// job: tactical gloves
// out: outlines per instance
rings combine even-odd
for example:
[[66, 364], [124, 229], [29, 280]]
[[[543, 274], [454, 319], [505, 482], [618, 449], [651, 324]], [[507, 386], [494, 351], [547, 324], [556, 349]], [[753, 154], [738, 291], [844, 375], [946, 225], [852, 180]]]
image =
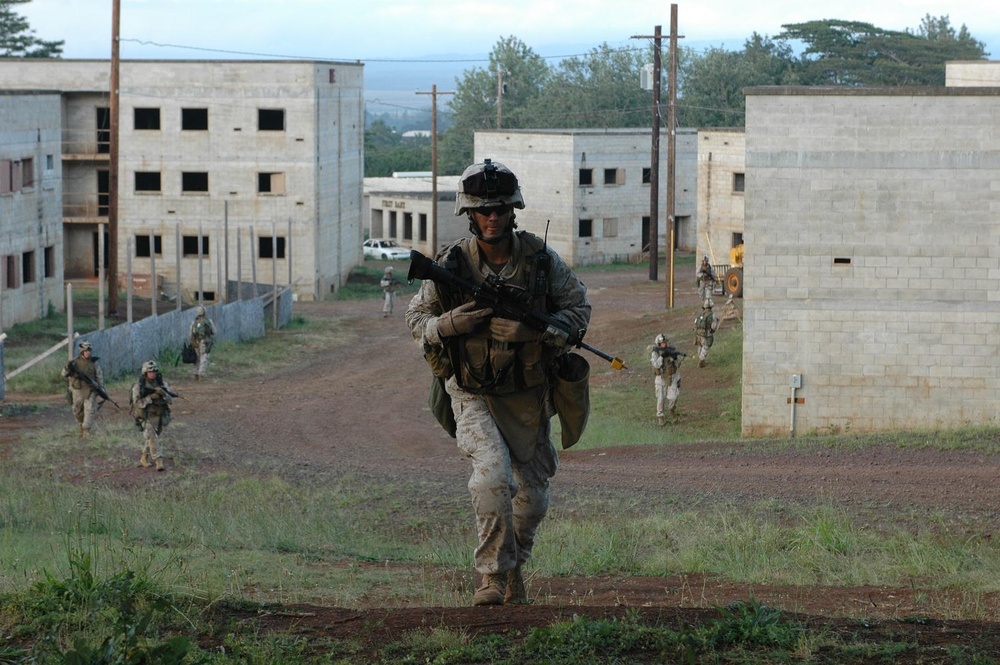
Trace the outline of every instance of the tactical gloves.
[[490, 320], [489, 327], [490, 333], [492, 338], [498, 341], [510, 343], [537, 342], [541, 337], [541, 333], [529, 327], [522, 322], [509, 319], [495, 317]]
[[437, 330], [439, 337], [443, 338], [470, 333], [482, 322], [492, 314], [492, 308], [480, 308], [473, 300], [444, 313], [437, 319]]

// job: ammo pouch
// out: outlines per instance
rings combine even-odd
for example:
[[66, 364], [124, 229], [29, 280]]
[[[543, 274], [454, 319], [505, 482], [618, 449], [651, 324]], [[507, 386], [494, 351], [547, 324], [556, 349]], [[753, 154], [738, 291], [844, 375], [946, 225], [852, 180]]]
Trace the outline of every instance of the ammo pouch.
[[563, 449], [567, 449], [580, 440], [587, 423], [590, 409], [589, 394], [589, 375], [590, 369], [588, 361], [577, 353], [567, 353], [556, 359], [552, 387], [553, 406], [559, 417], [561, 429], [561, 444]]

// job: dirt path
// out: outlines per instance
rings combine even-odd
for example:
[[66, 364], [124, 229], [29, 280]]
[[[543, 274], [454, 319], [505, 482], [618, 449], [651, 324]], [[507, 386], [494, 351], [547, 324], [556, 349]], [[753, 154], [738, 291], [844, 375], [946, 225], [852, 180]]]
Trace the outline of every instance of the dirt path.
[[[464, 493], [467, 465], [451, 440], [438, 428], [426, 406], [428, 372], [403, 322], [404, 297], [392, 318], [382, 318], [379, 301], [296, 303], [296, 314], [312, 320], [341, 320], [354, 337], [352, 343], [327, 349], [309, 360], [245, 385], [226, 382], [224, 368], [216, 368], [210, 380], [196, 383], [179, 374], [167, 375], [173, 386], [190, 397], [175, 409], [176, 421], [185, 423], [185, 436], [198, 438], [197, 471], [252, 466], [288, 474], [352, 474], [375, 478], [416, 477]], [[652, 502], [685, 495], [748, 503], [766, 499], [806, 503], [820, 499], [852, 507], [888, 511], [939, 511], [960, 523], [967, 518], [983, 538], [982, 525], [1000, 526], [1000, 504], [995, 483], [1000, 474], [1000, 454], [883, 447], [859, 450], [795, 449], [708, 443], [696, 445], [636, 446], [564, 451], [552, 491], [555, 503], [585, 496], [627, 497]], [[739, 586], [698, 576], [667, 578], [545, 578], [533, 582], [546, 605], [521, 608], [475, 608], [367, 609], [299, 608], [296, 625], [343, 637], [375, 620], [389, 632], [443, 623], [472, 630], [514, 631], [575, 614], [623, 614], [629, 608], [691, 619], [715, 605], [750, 598], [820, 618], [861, 616], [886, 620], [929, 611], [920, 589], [844, 588]], [[651, 338], [661, 328], [686, 329], [691, 314], [664, 312], [665, 287], [639, 271], [587, 273], [595, 317], [587, 341], [603, 349], [615, 350], [614, 331], [639, 328]], [[931, 616], [923, 639], [940, 640], [956, 623], [945, 620], [964, 601], [959, 593], [939, 593], [940, 616]], [[8, 443], [46, 417], [71, 417], [58, 400], [50, 400], [53, 410], [40, 417], [0, 418], [0, 438]], [[116, 486], [130, 486], [151, 482], [149, 472], [111, 466], [89, 467], [86, 473]], [[1000, 624], [962, 625], [961, 639], [994, 640], [1000, 653]], [[631, 359], [633, 375], [595, 380], [637, 380], [646, 369], [644, 359]], [[694, 303], [694, 287], [677, 289], [677, 305]], [[710, 373], [687, 372], [684, 382], [712, 381]], [[888, 623], [897, 629], [921, 633], [920, 625]], [[266, 619], [275, 624], [292, 625], [291, 614]], [[983, 599], [996, 610], [997, 597]], [[172, 473], [190, 472], [181, 463]], [[8, 393], [8, 402], [18, 402], [16, 393]]]

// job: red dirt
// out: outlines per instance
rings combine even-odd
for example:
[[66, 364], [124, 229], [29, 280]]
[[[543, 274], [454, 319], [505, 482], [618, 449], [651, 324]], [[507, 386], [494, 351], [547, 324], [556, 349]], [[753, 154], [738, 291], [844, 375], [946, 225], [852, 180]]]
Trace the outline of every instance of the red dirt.
[[[398, 301], [395, 316], [382, 318], [380, 300], [295, 304], [296, 314], [312, 320], [343, 320], [356, 338], [352, 343], [327, 349], [305, 363], [287, 367], [249, 386], [227, 382], [225, 367], [212, 367], [209, 380], [195, 383], [174, 369], [166, 378], [190, 398], [175, 408], [175, 418], [212, 449], [204, 458], [168, 462], [171, 475], [245, 466], [295, 476], [344, 473], [372, 479], [415, 478], [465, 491], [467, 465], [451, 440], [437, 427], [425, 404], [429, 373], [403, 322], [406, 297]], [[686, 496], [750, 505], [765, 498], [781, 503], [835, 502], [849, 511], [891, 515], [930, 511], [946, 516], [953, 534], [969, 523], [969, 536], [991, 539], [1000, 515], [996, 481], [1000, 473], [1000, 454], [886, 446], [853, 450], [811, 447], [771, 451], [766, 447], [708, 442], [696, 445], [655, 445], [564, 451], [553, 485], [553, 507], [580, 497], [630, 498], [639, 504]], [[537, 571], [530, 584], [532, 595], [543, 602], [519, 608], [419, 607], [402, 599], [393, 607], [269, 606], [268, 612], [232, 612], [231, 620], [257, 620], [263, 627], [337, 638], [353, 637], [377, 645], [408, 630], [448, 627], [471, 633], [499, 632], [514, 634], [576, 616], [622, 616], [634, 609], [647, 619], [670, 625], [687, 625], [716, 614], [714, 607], [752, 597], [830, 631], [861, 632], [872, 642], [891, 634], [922, 645], [974, 645], [1000, 654], [1000, 613], [997, 593], [978, 599], [988, 622], [956, 621], [969, 601], [959, 592], [904, 588], [741, 585], [698, 575], [662, 577], [545, 577]], [[665, 284], [649, 282], [642, 268], [633, 271], [586, 273], [595, 318], [587, 341], [607, 351], [615, 350], [615, 330], [641, 331], [650, 339], [661, 330], [688, 330], [693, 310], [665, 311]], [[66, 478], [127, 488], [156, 482], [157, 474], [94, 460], [66, 472]], [[65, 404], [52, 397], [43, 416], [0, 417], [0, 459], [17, 434], [57, 415], [72, 423]], [[630, 370], [616, 375], [595, 370], [594, 381], [640, 381], [648, 390], [651, 422], [654, 400], [644, 358], [632, 358]], [[690, 366], [683, 372], [686, 391], [714, 381], [713, 374]], [[676, 305], [694, 304], [694, 287], [677, 287]], [[7, 404], [33, 401], [8, 391]], [[681, 410], [697, 411], [682, 394]], [[471, 588], [472, 572], [460, 572]]]

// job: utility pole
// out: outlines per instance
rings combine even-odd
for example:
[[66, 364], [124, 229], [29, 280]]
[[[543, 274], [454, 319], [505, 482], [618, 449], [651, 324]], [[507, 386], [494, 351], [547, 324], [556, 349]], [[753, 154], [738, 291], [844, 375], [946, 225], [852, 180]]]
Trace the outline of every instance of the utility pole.
[[431, 94], [432, 102], [431, 127], [432, 193], [432, 209], [429, 232], [430, 256], [435, 257], [437, 252], [438, 236], [437, 230], [438, 218], [437, 168], [437, 95], [454, 95], [455, 91], [438, 91], [434, 83], [430, 92], [419, 91], [415, 94]]
[[497, 74], [498, 79], [497, 88], [497, 116], [496, 129], [502, 129], [502, 112], [504, 88], [505, 88], [503, 81], [504, 73], [502, 66], [498, 67]]
[[[654, 45], [653, 79], [652, 83], [653, 99], [650, 180], [650, 219], [648, 240], [649, 244], [649, 281], [658, 281], [658, 218], [660, 131], [661, 63], [661, 43], [662, 35], [661, 26], [656, 25], [653, 37]], [[636, 35], [631, 38], [644, 39], [649, 39], [649, 36]]]
[[674, 306], [674, 270], [676, 221], [675, 212], [676, 148], [676, 76], [677, 72], [678, 10], [677, 4], [671, 4], [670, 49], [670, 71], [668, 79], [668, 114], [667, 119], [668, 133], [667, 196], [667, 210], [668, 232], [667, 236], [668, 276], [668, 288], [666, 300], [666, 308], [671, 310]]
[[[117, 314], [118, 298], [118, 237], [119, 139], [119, 75], [120, 55], [119, 51], [120, 17], [120, 0], [113, 0], [112, 24], [112, 45], [109, 112], [110, 116], [109, 173], [109, 198], [107, 230], [108, 234], [108, 262], [109, 268], [107, 277], [109, 293], [108, 310], [111, 315]], [[99, 224], [99, 242], [102, 247], [104, 240]], [[155, 281], [155, 274], [151, 277]]]

